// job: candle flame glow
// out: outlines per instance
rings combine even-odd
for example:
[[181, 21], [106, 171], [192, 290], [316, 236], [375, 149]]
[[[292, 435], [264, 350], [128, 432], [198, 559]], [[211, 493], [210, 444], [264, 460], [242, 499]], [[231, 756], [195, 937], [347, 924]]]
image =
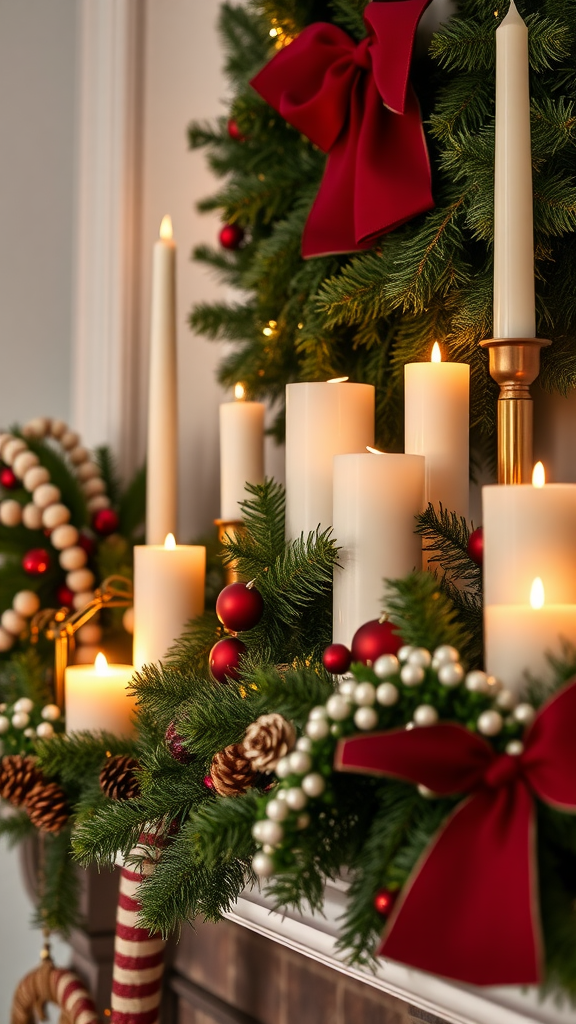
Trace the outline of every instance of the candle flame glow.
[[440, 348], [438, 342], [435, 342], [432, 349], [431, 358], [431, 362], [435, 363], [439, 363], [442, 361], [442, 357]]
[[235, 400], [241, 400], [245, 398], [245, 389], [242, 383], [238, 382], [235, 386], [234, 390]]
[[176, 546], [176, 541], [174, 535], [170, 532], [165, 539], [164, 546], [165, 550], [175, 550]]
[[335, 378], [327, 380], [327, 383], [332, 384], [347, 382], [350, 378], [347, 376], [344, 376]]
[[366, 449], [369, 453], [377, 455], [385, 454], [385, 453], [370, 446], [366, 446]]
[[532, 485], [536, 488], [543, 488], [545, 484], [545, 470], [542, 462], [540, 461], [535, 464], [533, 471], [532, 478]]
[[530, 595], [530, 606], [534, 609], [540, 609], [544, 606], [545, 600], [545, 596], [543, 583], [541, 577], [536, 577], [532, 583]]
[[103, 676], [108, 674], [108, 663], [105, 655], [100, 651], [96, 656], [94, 664], [94, 667], [97, 675]]
[[166, 214], [162, 219], [159, 231], [159, 235], [160, 239], [165, 240], [171, 240], [173, 237], [173, 230], [172, 223], [170, 215]]

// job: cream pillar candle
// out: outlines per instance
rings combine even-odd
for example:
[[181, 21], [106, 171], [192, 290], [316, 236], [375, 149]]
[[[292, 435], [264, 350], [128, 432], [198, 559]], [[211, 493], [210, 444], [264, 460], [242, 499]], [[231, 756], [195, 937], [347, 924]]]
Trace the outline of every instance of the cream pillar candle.
[[424, 456], [426, 461], [425, 480], [425, 502], [438, 507], [439, 503], [446, 509], [467, 517], [469, 513], [469, 391], [470, 369], [466, 363], [442, 362], [439, 345], [434, 343], [431, 362], [412, 363], [405, 365], [405, 453]]
[[332, 525], [333, 503], [333, 459], [335, 455], [361, 452], [374, 443], [374, 424], [375, 390], [372, 385], [349, 383], [345, 377], [334, 381], [288, 384], [286, 390], [286, 538], [293, 541], [302, 534], [306, 535], [320, 527], [323, 531]]
[[154, 245], [153, 260], [149, 384], [147, 470], [146, 540], [148, 544], [162, 544], [167, 533], [176, 533], [177, 513], [177, 462], [178, 456], [177, 409], [176, 310], [176, 248], [172, 235], [172, 224], [169, 216], [164, 216], [160, 229], [160, 236]]
[[488, 673], [497, 677], [506, 687], [518, 696], [522, 696], [527, 687], [526, 673], [545, 681], [553, 675], [547, 657], [548, 653], [561, 655], [561, 641], [566, 640], [576, 647], [576, 603], [566, 604], [550, 604], [545, 601], [544, 587], [540, 578], [533, 581], [530, 591], [530, 604], [526, 594], [525, 604], [494, 604], [485, 606], [485, 660]]
[[515, 605], [525, 603], [534, 578], [539, 577], [543, 580], [548, 604], [576, 604], [576, 484], [544, 484], [543, 466], [539, 463], [534, 476], [535, 484], [485, 486], [482, 491], [484, 540], [483, 574], [485, 605]]
[[204, 546], [176, 545], [171, 534], [162, 545], [135, 546], [134, 551], [134, 661], [136, 670], [140, 670], [143, 665], [159, 662], [182, 632], [187, 622], [203, 613], [204, 605], [206, 550]]
[[496, 32], [496, 115], [495, 148], [494, 237], [494, 338], [532, 338], [536, 336], [535, 307], [533, 222], [533, 202], [528, 49], [528, 30], [512, 0], [508, 12]]
[[245, 400], [243, 384], [237, 384], [235, 390], [236, 401], [220, 404], [220, 445], [221, 519], [230, 521], [241, 519], [240, 503], [247, 498], [245, 487], [247, 482], [257, 484], [264, 481], [264, 416], [265, 408], [262, 403]]
[[381, 453], [337, 455], [334, 459], [334, 536], [339, 548], [339, 565], [334, 568], [333, 619], [333, 641], [350, 646], [354, 633], [365, 622], [380, 616], [385, 588], [384, 579], [403, 577], [421, 566], [421, 539], [414, 531], [414, 516], [423, 510], [425, 461], [422, 456]]
[[70, 733], [85, 730], [92, 731], [106, 731], [118, 736], [133, 734], [132, 718], [136, 701], [135, 697], [129, 694], [128, 689], [134, 670], [132, 665], [124, 665], [108, 664], [104, 655], [99, 653], [93, 665], [79, 665], [67, 667], [65, 671], [65, 702], [66, 732]]

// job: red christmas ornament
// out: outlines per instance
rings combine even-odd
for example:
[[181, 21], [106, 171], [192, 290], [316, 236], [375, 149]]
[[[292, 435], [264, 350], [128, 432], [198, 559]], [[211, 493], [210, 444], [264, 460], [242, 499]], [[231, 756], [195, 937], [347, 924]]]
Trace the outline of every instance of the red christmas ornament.
[[235, 141], [241, 142], [245, 141], [246, 137], [240, 130], [236, 121], [233, 117], [228, 120], [227, 127], [228, 133], [230, 138]]
[[7, 490], [11, 490], [16, 489], [20, 486], [20, 482], [11, 468], [12, 467], [5, 466], [0, 471], [0, 483], [3, 488]]
[[171, 722], [166, 731], [165, 736], [165, 742], [172, 757], [178, 762], [182, 764], [189, 764], [194, 760], [195, 756], [192, 752], [187, 749], [184, 739], [177, 731], [175, 723]]
[[235, 250], [239, 248], [244, 238], [245, 233], [242, 227], [237, 224], [227, 224], [221, 229], [219, 236], [219, 241], [223, 248], [230, 250]]
[[481, 567], [483, 560], [483, 528], [479, 527], [470, 534], [467, 546], [467, 552], [472, 561]]
[[25, 572], [33, 576], [43, 575], [50, 567], [50, 554], [44, 549], [40, 548], [36, 548], [28, 551], [22, 558], [22, 566]]
[[95, 554], [97, 547], [96, 540], [88, 534], [84, 532], [80, 532], [78, 540], [78, 544], [86, 553], [89, 559]]
[[103, 536], [107, 536], [117, 532], [119, 525], [119, 518], [117, 514], [114, 510], [107, 508], [96, 510], [92, 519], [92, 526], [95, 532]]
[[396, 654], [403, 643], [402, 639], [397, 633], [394, 626], [388, 621], [372, 620], [361, 626], [356, 632], [352, 641], [352, 662], [372, 663], [383, 654]]
[[220, 621], [227, 629], [235, 632], [252, 629], [260, 622], [264, 608], [263, 597], [257, 589], [240, 582], [236, 582], [225, 587], [218, 596], [216, 603], [216, 612]]
[[384, 917], [388, 915], [392, 909], [396, 899], [397, 893], [385, 889], [381, 889], [376, 894], [374, 898], [374, 907], [379, 914]]
[[326, 648], [322, 658], [323, 664], [327, 671], [333, 674], [342, 674], [346, 672], [350, 666], [352, 659], [352, 655], [349, 649], [345, 645], [338, 643], [333, 643]]
[[214, 785], [210, 775], [206, 775], [203, 780], [203, 783], [207, 789], [211, 789], [212, 790], [214, 789]]
[[246, 645], [236, 637], [225, 637], [217, 642], [210, 651], [209, 660], [210, 671], [217, 682], [223, 683], [229, 681], [235, 681], [239, 679], [239, 665], [241, 656], [246, 652]]
[[64, 607], [73, 608], [74, 592], [63, 583], [56, 591], [56, 597], [60, 607]]

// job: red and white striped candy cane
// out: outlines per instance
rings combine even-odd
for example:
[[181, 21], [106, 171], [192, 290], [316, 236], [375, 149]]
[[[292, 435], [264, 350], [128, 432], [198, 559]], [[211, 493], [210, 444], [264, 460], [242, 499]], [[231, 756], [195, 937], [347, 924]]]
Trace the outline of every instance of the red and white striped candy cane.
[[54, 969], [52, 973], [52, 984], [55, 996], [55, 1004], [65, 1011], [72, 1024], [99, 1024], [99, 1018], [94, 1004], [85, 987], [76, 974], [66, 969]]

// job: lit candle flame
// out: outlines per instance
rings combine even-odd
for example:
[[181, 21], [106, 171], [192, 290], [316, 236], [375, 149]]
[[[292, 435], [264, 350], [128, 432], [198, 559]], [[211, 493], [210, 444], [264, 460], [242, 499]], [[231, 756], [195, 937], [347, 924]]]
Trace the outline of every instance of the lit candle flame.
[[542, 462], [540, 461], [535, 464], [533, 471], [532, 478], [532, 485], [537, 488], [543, 488], [545, 484], [545, 470]]
[[103, 676], [108, 674], [108, 663], [105, 655], [100, 651], [96, 656], [94, 664], [94, 667], [97, 675]]
[[174, 535], [170, 532], [165, 539], [164, 546], [165, 550], [175, 550], [176, 546], [176, 541]]
[[347, 376], [341, 376], [343, 377], [339, 377], [328, 380], [327, 383], [332, 384], [347, 382], [350, 378]]
[[159, 235], [160, 239], [165, 240], [171, 240], [173, 237], [173, 230], [172, 223], [170, 215], [166, 214], [162, 219], [159, 231]]
[[245, 389], [242, 383], [238, 382], [235, 386], [234, 390], [235, 400], [243, 400], [245, 397]]
[[442, 360], [441, 351], [438, 342], [435, 342], [432, 349], [431, 358], [431, 362], [436, 363], [440, 363]]
[[531, 588], [530, 597], [530, 604], [533, 609], [540, 609], [544, 606], [545, 600], [544, 586], [541, 577], [534, 578]]
[[369, 453], [377, 455], [385, 454], [385, 453], [370, 446], [366, 446], [366, 449]]

